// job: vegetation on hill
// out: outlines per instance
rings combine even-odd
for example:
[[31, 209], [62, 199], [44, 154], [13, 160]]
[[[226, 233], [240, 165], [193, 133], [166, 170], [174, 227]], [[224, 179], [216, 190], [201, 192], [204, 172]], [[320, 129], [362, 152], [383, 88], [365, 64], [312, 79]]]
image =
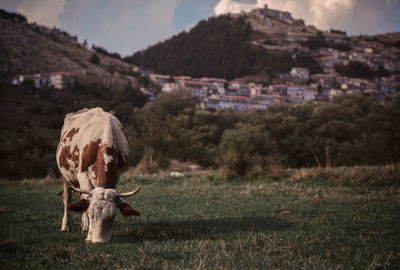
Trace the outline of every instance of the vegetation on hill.
[[158, 98], [142, 107], [147, 101], [140, 91], [129, 87], [116, 92], [101, 88], [87, 88], [78, 85], [73, 89], [60, 91], [52, 89], [44, 90], [27, 90], [5, 86], [1, 87], [1, 135], [0, 151], [2, 151], [0, 177], [22, 178], [27, 177], [42, 177], [48, 173], [59, 174], [55, 164], [55, 153], [62, 124], [65, 114], [86, 107], [90, 108], [98, 106], [114, 111], [125, 127], [130, 141], [130, 166], [142, 163], [166, 168], [170, 160], [189, 161], [208, 167], [219, 167], [222, 173], [230, 176], [250, 174], [264, 170], [275, 164], [295, 168], [321, 166], [383, 165], [400, 162], [400, 98], [383, 104], [374, 98], [359, 96], [345, 96], [337, 98], [331, 103], [308, 103], [294, 107], [285, 105], [271, 107], [265, 112], [236, 112], [231, 110], [211, 112], [200, 110], [191, 94], [184, 90], [160, 94]]
[[27, 21], [27, 20], [25, 16], [18, 13], [10, 12], [8, 12], [2, 9], [0, 9], [0, 17], [5, 19], [13, 21], [26, 23]]
[[318, 31], [320, 32], [317, 32], [316, 36], [313, 36], [309, 37], [307, 41], [303, 43], [303, 45], [308, 47], [312, 50], [315, 50], [320, 48], [329, 47], [330, 44], [327, 42], [322, 32]]
[[[119, 53], [111, 53], [99, 46], [93, 46], [92, 50], [88, 49], [85, 43], [81, 44], [78, 40], [77, 36], [73, 36], [67, 32], [56, 28], [57, 27], [50, 28], [32, 23], [27, 23], [23, 15], [7, 12], [0, 9], [0, 52], [0, 80], [8, 79], [20, 74], [33, 74], [40, 73], [44, 74], [54, 72], [64, 71], [74, 73], [82, 84], [89, 86], [94, 83], [105, 87], [109, 87], [123, 89], [128, 82], [133, 87], [140, 87], [140, 83], [137, 82], [137, 75], [132, 70], [132, 65], [122, 61]], [[91, 57], [97, 53], [95, 58]]]
[[[307, 41], [303, 42], [302, 41], [302, 45], [307, 47], [312, 50], [317, 50], [321, 48], [332, 48], [336, 49], [340, 51], [350, 51], [351, 49], [349, 42], [336, 43], [334, 42], [328, 42], [325, 37], [321, 31], [318, 31], [316, 35], [308, 38]], [[338, 30], [331, 30], [332, 33], [337, 33], [346, 35], [344, 34], [346, 33]]]
[[251, 37], [258, 34], [252, 30], [250, 24], [241, 17], [235, 18], [228, 15], [223, 16], [214, 17], [201, 21], [189, 32], [183, 32], [164, 42], [155, 45], [142, 52], [138, 52], [124, 59], [128, 62], [138, 64], [153, 70], [157, 73], [176, 75], [188, 75], [196, 77], [209, 76], [230, 79], [264, 72], [266, 73], [289, 72], [293, 62], [289, 54], [278, 52], [269, 52], [261, 48], [258, 48], [251, 45]]
[[400, 48], [400, 37], [399, 32], [392, 32], [394, 33], [389, 33], [381, 34], [370, 36], [360, 36], [366, 40], [378, 42], [382, 43], [384, 46], [389, 47], [395, 47]]
[[[256, 30], [249, 19], [244, 16], [238, 16], [224, 15], [200, 21], [195, 27], [188, 32], [183, 32], [165, 41], [152, 46], [145, 50], [137, 52], [123, 60], [150, 69], [157, 73], [175, 75], [187, 75], [195, 77], [221, 77], [229, 80], [246, 76], [257, 75], [267, 75], [271, 76], [289, 72], [292, 67], [305, 67], [309, 69], [311, 74], [321, 73], [322, 69], [311, 52], [324, 48], [333, 48], [342, 51], [351, 51], [350, 39], [341, 43], [328, 42], [322, 32], [318, 31], [315, 36], [310, 36], [306, 41], [302, 42], [302, 46], [306, 47], [312, 51], [295, 52], [296, 58], [289, 51], [269, 50], [264, 48], [258, 41], [265, 45], [275, 45], [273, 39], [286, 34], [283, 33], [265, 33]], [[333, 33], [345, 34], [338, 30], [333, 30]]]
[[337, 72], [342, 75], [345, 76], [353, 78], [361, 78], [368, 79], [376, 77], [386, 77], [390, 75], [390, 74], [384, 67], [380, 66], [378, 68], [376, 71], [371, 70], [367, 64], [365, 63], [360, 62], [356, 61], [350, 61], [347, 65], [339, 64], [335, 66], [336, 72]]
[[143, 159], [159, 161], [162, 166], [170, 159], [195, 162], [205, 166], [218, 166], [226, 171], [228, 175], [243, 175], [275, 163], [288, 167], [375, 165], [400, 162], [399, 124], [400, 114], [400, 97], [392, 103], [383, 105], [373, 98], [358, 96], [344, 96], [336, 99], [331, 103], [309, 103], [293, 107], [284, 105], [272, 107], [264, 113], [223, 111], [211, 112], [197, 110], [189, 94], [183, 91], [169, 94], [161, 94], [159, 99], [148, 104], [143, 109], [135, 111], [131, 125], [131, 148], [134, 153], [135, 163]]
[[141, 107], [147, 102], [147, 98], [137, 89], [127, 87], [120, 90], [112, 90], [95, 86], [88, 87], [78, 84], [73, 88], [60, 90], [52, 89], [41, 89], [14, 87], [2, 84], [0, 88], [0, 150], [2, 154], [0, 158], [0, 177], [4, 177], [17, 179], [38, 177], [42, 177], [48, 174], [57, 175], [59, 174], [55, 161], [55, 154], [64, 118], [66, 114], [86, 107], [90, 108], [99, 106], [108, 111], [112, 110], [124, 123], [129, 122], [134, 107]]
[[121, 57], [119, 53], [115, 52], [111, 53], [107, 50], [104, 48], [100, 46], [92, 45], [92, 49], [96, 51], [98, 53], [111, 57], [118, 59], [121, 59]]

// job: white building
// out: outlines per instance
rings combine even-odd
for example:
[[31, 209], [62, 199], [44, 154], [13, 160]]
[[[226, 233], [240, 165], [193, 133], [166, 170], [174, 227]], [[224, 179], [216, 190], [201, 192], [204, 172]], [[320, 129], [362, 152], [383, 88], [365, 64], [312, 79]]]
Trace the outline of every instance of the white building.
[[56, 73], [51, 73], [49, 76], [50, 86], [57, 89], [64, 89], [71, 86], [77, 81], [77, 77], [73, 73], [65, 72], [54, 72]]
[[253, 106], [252, 105], [253, 102], [250, 98], [241, 96], [218, 95], [212, 95], [212, 96], [205, 98], [201, 103], [201, 108], [208, 110], [224, 109], [228, 109], [246, 111], [251, 110]]
[[318, 94], [317, 88], [309, 87], [307, 87], [304, 92], [304, 100], [307, 101], [311, 101], [316, 100], [316, 98]]
[[258, 95], [251, 98], [254, 100], [253, 107], [254, 110], [262, 111], [267, 110], [268, 107], [275, 104], [279, 104], [283, 103], [283, 97], [279, 95]]
[[250, 91], [251, 91], [250, 96], [265, 95], [272, 94], [272, 90], [267, 87], [264, 87], [260, 84], [250, 83], [248, 84]]
[[165, 83], [162, 87], [162, 91], [165, 92], [170, 92], [178, 89], [179, 88], [179, 84], [178, 83], [174, 83], [170, 82], [172, 83]]
[[301, 79], [308, 80], [309, 78], [309, 69], [307, 68], [295, 67], [291, 69], [290, 74], [292, 77]]
[[209, 96], [209, 92], [210, 86], [213, 84], [209, 83], [201, 82], [200, 80], [196, 79], [192, 79], [188, 80], [183, 80], [179, 82], [180, 86], [185, 89], [188, 89], [191, 93], [192, 96], [197, 98], [201, 100], [202, 99], [208, 96]]
[[49, 75], [43, 74], [21, 74], [11, 80], [10, 83], [12, 85], [21, 85], [27, 82], [31, 82], [32, 85], [36, 88], [38, 88], [51, 87], [51, 83], [49, 77]]
[[289, 96], [296, 97], [300, 97], [304, 96], [304, 93], [307, 87], [306, 85], [288, 85], [287, 88], [286, 94]]
[[206, 110], [229, 109], [241, 111], [258, 110], [266, 110], [270, 106], [274, 104], [278, 104], [283, 102], [283, 97], [278, 95], [260, 95], [252, 97], [237, 96], [221, 95], [213, 95], [203, 99], [201, 103], [201, 108]]

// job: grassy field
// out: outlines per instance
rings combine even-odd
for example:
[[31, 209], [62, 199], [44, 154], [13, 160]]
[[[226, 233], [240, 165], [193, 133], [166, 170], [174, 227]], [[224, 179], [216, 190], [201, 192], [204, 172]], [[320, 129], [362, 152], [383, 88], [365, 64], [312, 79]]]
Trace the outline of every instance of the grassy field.
[[135, 208], [143, 212], [140, 218], [124, 218], [119, 214], [115, 220], [111, 242], [106, 245], [85, 245], [85, 235], [79, 231], [80, 219], [78, 215], [73, 215], [73, 231], [68, 233], [59, 231], [63, 210], [62, 198], [56, 194], [61, 191], [61, 183], [48, 181], [0, 182], [0, 269], [7, 269], [156, 269], [222, 269], [381, 269], [400, 269], [400, 182], [391, 182], [383, 185], [376, 179], [367, 183], [346, 183], [324, 179], [324, 174], [309, 174], [305, 171], [298, 171], [275, 180], [265, 177], [255, 177], [251, 179], [219, 180], [213, 172], [190, 173], [179, 179], [172, 179], [166, 175], [138, 176], [121, 179], [118, 189], [127, 191], [141, 184], [142, 190], [127, 201]]

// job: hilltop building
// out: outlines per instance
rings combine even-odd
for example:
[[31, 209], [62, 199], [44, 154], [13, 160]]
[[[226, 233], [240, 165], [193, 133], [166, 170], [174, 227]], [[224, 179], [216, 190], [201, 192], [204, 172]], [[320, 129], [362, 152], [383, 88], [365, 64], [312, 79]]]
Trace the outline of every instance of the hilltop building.
[[250, 11], [259, 7], [262, 7], [262, 2], [264, 1], [258, 1], [259, 3], [257, 4], [249, 4], [239, 3], [234, 1], [228, 0], [222, 0], [215, 8], [215, 12], [217, 16], [220, 15], [231, 13], [232, 14], [236, 14], [244, 12], [250, 12]]
[[304, 21], [300, 19], [297, 20], [292, 17], [291, 13], [283, 11], [273, 9], [269, 9], [267, 4], [265, 0], [258, 0], [256, 4], [249, 4], [241, 3], [230, 0], [222, 0], [215, 8], [215, 12], [217, 16], [230, 13], [231, 14], [238, 14], [243, 13], [254, 12], [255, 15], [260, 18], [270, 17], [271, 18], [277, 19], [286, 23], [289, 24], [304, 26]]
[[36, 88], [44, 88], [49, 87], [47, 88], [64, 89], [72, 86], [79, 80], [75, 74], [68, 72], [55, 72], [48, 74], [22, 74], [18, 76], [11, 80], [10, 84], [18, 86], [18, 85], [22, 85], [26, 83], [31, 83]]

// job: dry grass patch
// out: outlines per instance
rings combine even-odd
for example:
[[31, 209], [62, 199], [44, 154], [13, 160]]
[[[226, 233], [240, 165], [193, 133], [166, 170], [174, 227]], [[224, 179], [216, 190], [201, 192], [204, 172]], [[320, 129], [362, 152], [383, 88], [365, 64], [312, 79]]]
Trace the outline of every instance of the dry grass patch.
[[289, 180], [293, 182], [297, 181], [314, 180], [327, 180], [334, 183], [342, 185], [353, 185], [364, 184], [380, 186], [397, 184], [400, 183], [400, 164], [397, 165], [373, 166], [338, 167], [338, 168], [327, 167], [323, 168], [306, 168], [295, 170], [289, 178]]
[[145, 175], [159, 173], [163, 174], [164, 171], [187, 172], [194, 172], [202, 170], [201, 166], [190, 162], [183, 162], [173, 159], [168, 162], [168, 168], [164, 169], [160, 166], [158, 161], [152, 161], [147, 158], [143, 158], [135, 167], [128, 168], [121, 176], [124, 178], [129, 178], [139, 174], [140, 175]]

